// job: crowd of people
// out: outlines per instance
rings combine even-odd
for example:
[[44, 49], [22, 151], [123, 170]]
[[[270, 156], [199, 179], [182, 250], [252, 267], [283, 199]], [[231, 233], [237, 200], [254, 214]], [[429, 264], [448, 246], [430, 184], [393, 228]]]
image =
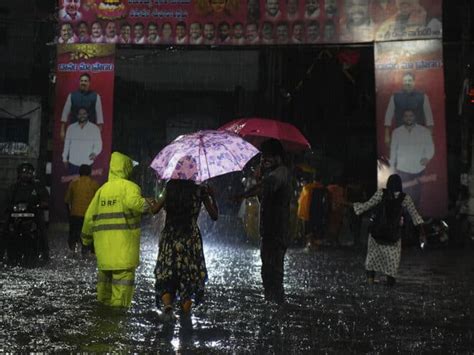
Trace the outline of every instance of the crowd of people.
[[[189, 315], [193, 304], [199, 304], [203, 299], [207, 274], [202, 237], [197, 222], [202, 205], [213, 221], [218, 219], [219, 213], [214, 190], [205, 183], [199, 185], [190, 180], [169, 180], [158, 198], [144, 198], [139, 186], [130, 180], [133, 168], [133, 159], [115, 151], [111, 156], [108, 182], [100, 187], [90, 176], [90, 166], [84, 164], [79, 167], [79, 177], [70, 183], [64, 200], [69, 213], [70, 231], [68, 243], [72, 253], [77, 253], [81, 245], [83, 254], [94, 253], [97, 260], [98, 275], [97, 282], [97, 298], [100, 303], [113, 307], [129, 307], [134, 294], [135, 272], [139, 264], [141, 225], [142, 214], [156, 214], [163, 209], [167, 212], [164, 227], [160, 234], [158, 255], [155, 270], [155, 283], [156, 305], [162, 309], [162, 317], [166, 320], [174, 319], [177, 308], [184, 315]], [[242, 199], [258, 196], [260, 203], [260, 254], [262, 263], [261, 274], [265, 300], [279, 304], [285, 302], [284, 280], [284, 258], [291, 241], [289, 229], [292, 192], [292, 182], [291, 171], [285, 162], [285, 152], [281, 143], [275, 139], [270, 139], [260, 144], [261, 157], [254, 184], [232, 197], [232, 202], [239, 203]], [[358, 195], [348, 187], [344, 190], [339, 184], [335, 183], [325, 186], [315, 177], [303, 186], [299, 200], [298, 217], [303, 220], [309, 248], [317, 246], [320, 239], [327, 236], [336, 240], [344, 219], [344, 210], [351, 209], [358, 215], [369, 210], [381, 210], [376, 206], [385, 206], [392, 221], [396, 221], [395, 226], [399, 226], [402, 207], [407, 211], [415, 225], [422, 225], [423, 221], [416, 209], [410, 196], [402, 191], [401, 178], [393, 174], [388, 180], [386, 189], [379, 190], [365, 203], [350, 201]], [[400, 260], [401, 249], [400, 228], [395, 227], [390, 243], [383, 242], [374, 234], [369, 236], [366, 266], [368, 283], [373, 283], [375, 272], [385, 273], [389, 286], [394, 284]], [[46, 204], [47, 196], [35, 181], [30, 166], [22, 166], [19, 170], [19, 180], [11, 189], [9, 206], [20, 199], [24, 201], [32, 200], [35, 205]], [[45, 258], [49, 257], [46, 234], [43, 228], [41, 251]], [[9, 239], [2, 237], [2, 259]], [[8, 236], [8, 231], [4, 229], [4, 236]]]

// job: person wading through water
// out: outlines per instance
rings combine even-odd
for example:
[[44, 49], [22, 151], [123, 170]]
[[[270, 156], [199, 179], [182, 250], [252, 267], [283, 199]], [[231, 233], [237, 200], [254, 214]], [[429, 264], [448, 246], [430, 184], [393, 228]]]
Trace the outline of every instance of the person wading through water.
[[[373, 284], [376, 271], [387, 275], [387, 285], [392, 286], [394, 285], [400, 263], [401, 251], [401, 230], [402, 220], [401, 209], [406, 210], [410, 216], [415, 226], [419, 226], [421, 240], [425, 240], [424, 229], [422, 228], [423, 220], [417, 211], [411, 197], [407, 194], [403, 193], [402, 185], [402, 181], [399, 175], [393, 174], [387, 180], [386, 188], [377, 190], [373, 196], [367, 201], [363, 203], [354, 203], [353, 206], [355, 214], [359, 215], [369, 210], [378, 208], [377, 214], [382, 212], [382, 208], [386, 208], [386, 219], [397, 219], [394, 221], [388, 221], [396, 224], [398, 228], [393, 229], [385, 235], [378, 235], [379, 226], [373, 225], [368, 238], [368, 242], [367, 255], [365, 265], [367, 273], [367, 280], [369, 284]], [[389, 235], [389, 233], [394, 233], [397, 235]], [[374, 222], [377, 223], [377, 217]], [[382, 223], [379, 218], [378, 222]]]

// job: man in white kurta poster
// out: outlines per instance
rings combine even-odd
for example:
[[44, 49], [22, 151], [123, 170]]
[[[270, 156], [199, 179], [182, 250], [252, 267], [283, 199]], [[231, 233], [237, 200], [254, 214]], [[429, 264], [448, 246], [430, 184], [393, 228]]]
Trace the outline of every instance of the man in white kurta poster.
[[430, 129], [416, 123], [416, 116], [414, 110], [406, 109], [403, 113], [403, 125], [393, 130], [392, 134], [390, 150], [390, 164], [400, 176], [404, 184], [404, 188], [411, 196], [415, 204], [419, 209], [421, 194], [421, 184], [419, 177], [423, 175], [426, 167], [434, 155], [434, 145]]
[[102, 150], [102, 143], [101, 132], [98, 126], [88, 121], [88, 111], [84, 108], [79, 108], [77, 116], [77, 122], [72, 124], [67, 128], [62, 158], [65, 167], [68, 171], [68, 175], [74, 175], [79, 173], [79, 167], [84, 164], [89, 166], [93, 164], [95, 160]]

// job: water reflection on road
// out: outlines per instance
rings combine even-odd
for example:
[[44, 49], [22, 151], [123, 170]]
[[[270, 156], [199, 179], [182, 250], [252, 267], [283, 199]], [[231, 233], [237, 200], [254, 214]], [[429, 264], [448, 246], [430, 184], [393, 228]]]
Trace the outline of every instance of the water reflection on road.
[[131, 352], [175, 352], [198, 351], [204, 353], [237, 352], [260, 353], [301, 353], [313, 351], [351, 353], [376, 352], [469, 352], [474, 348], [472, 315], [474, 294], [474, 263], [471, 250], [458, 250], [422, 252], [414, 249], [403, 250], [401, 273], [395, 288], [388, 290], [381, 280], [373, 286], [366, 286], [363, 266], [364, 252], [350, 249], [326, 249], [308, 254], [298, 248], [291, 248], [287, 253], [285, 283], [288, 302], [282, 306], [266, 303], [263, 298], [259, 275], [260, 261], [258, 247], [245, 243], [217, 241], [220, 236], [206, 237], [205, 250], [209, 279], [205, 303], [194, 310], [191, 319], [179, 319], [174, 323], [162, 323], [154, 303], [154, 283], [153, 272], [157, 249], [156, 236], [145, 232], [142, 245], [142, 262], [137, 272], [137, 289], [131, 310], [115, 311], [99, 306], [95, 300], [95, 261], [91, 259], [72, 258], [67, 255], [65, 236], [55, 236], [52, 263], [39, 269], [1, 268], [0, 309], [0, 351], [23, 352], [79, 351], [96, 352], [126, 351]]

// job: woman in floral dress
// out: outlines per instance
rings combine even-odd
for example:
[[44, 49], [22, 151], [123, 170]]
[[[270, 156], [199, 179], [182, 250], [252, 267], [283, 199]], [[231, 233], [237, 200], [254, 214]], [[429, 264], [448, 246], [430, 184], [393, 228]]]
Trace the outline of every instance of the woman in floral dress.
[[[380, 272], [387, 275], [387, 283], [390, 287], [394, 285], [400, 262], [401, 252], [401, 238], [393, 244], [384, 244], [378, 243], [369, 233], [367, 256], [365, 264], [368, 283], [372, 284], [374, 281], [375, 272]], [[396, 198], [403, 193], [402, 186], [402, 181], [399, 175], [393, 174], [388, 178], [387, 182], [386, 189], [379, 189], [367, 202], [361, 203], [354, 203], [353, 207], [356, 215], [359, 215], [375, 207], [382, 202], [384, 191], [392, 198]], [[424, 233], [421, 227], [423, 220], [417, 211], [411, 197], [406, 193], [402, 201], [402, 206], [409, 214], [415, 226], [420, 226], [420, 238], [424, 239]]]
[[207, 279], [207, 273], [204, 256], [202, 240], [197, 220], [202, 203], [212, 219], [217, 221], [218, 211], [213, 192], [210, 188], [204, 185], [200, 186], [189, 180], [171, 180], [166, 184], [165, 197], [161, 205], [166, 211], [166, 221], [160, 237], [158, 258], [155, 270], [156, 284], [155, 283], [157, 307], [162, 303], [164, 316], [173, 317], [173, 304], [175, 300], [179, 300], [184, 314], [189, 314], [193, 300], [197, 305], [203, 296], [205, 283]]

